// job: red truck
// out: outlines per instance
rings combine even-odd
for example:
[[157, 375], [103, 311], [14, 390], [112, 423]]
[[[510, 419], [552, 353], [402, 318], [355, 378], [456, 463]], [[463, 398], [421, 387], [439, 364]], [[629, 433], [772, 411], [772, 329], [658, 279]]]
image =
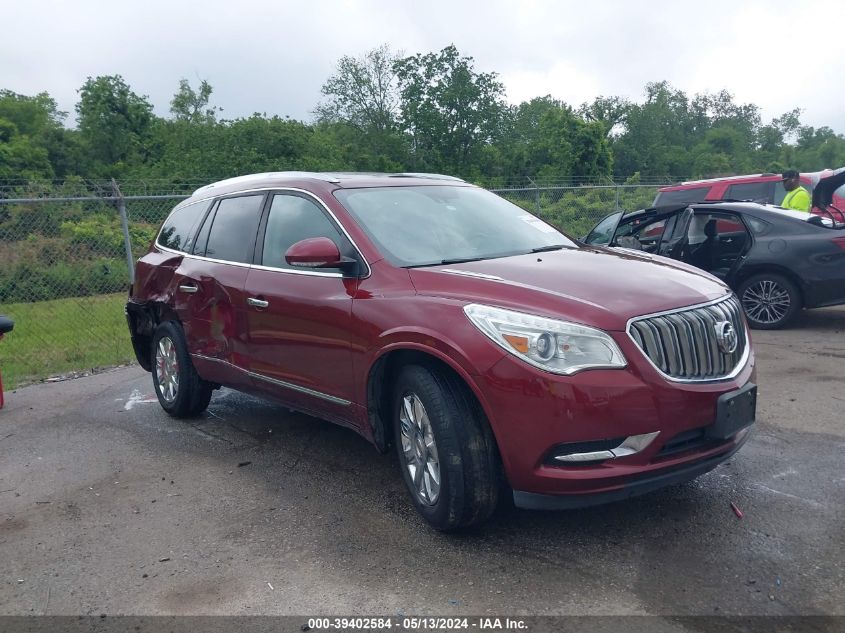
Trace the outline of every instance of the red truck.
[[[766, 204], [780, 205], [786, 194], [780, 174], [768, 173], [745, 175], [684, 182], [680, 184], [659, 188], [652, 207], [663, 207], [672, 205], [710, 201], [750, 201]], [[832, 209], [819, 207], [814, 199], [812, 213], [833, 218], [838, 222], [845, 222], [845, 184], [832, 193]], [[821, 179], [841, 173], [844, 168], [834, 170], [800, 173], [800, 184], [812, 195], [816, 186]]]

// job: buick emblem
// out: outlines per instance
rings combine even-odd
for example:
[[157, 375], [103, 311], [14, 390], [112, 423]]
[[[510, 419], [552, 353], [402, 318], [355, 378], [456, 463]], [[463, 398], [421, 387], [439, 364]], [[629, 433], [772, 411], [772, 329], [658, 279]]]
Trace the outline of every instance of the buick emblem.
[[715, 323], [714, 327], [717, 343], [720, 350], [726, 354], [731, 354], [736, 351], [738, 343], [738, 336], [736, 331], [732, 324], [728, 321], [720, 321]]

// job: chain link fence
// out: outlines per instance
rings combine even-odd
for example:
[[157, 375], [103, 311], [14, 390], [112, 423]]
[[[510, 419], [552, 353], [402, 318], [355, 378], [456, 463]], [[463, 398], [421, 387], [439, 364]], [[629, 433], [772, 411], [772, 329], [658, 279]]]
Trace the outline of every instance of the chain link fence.
[[658, 186], [646, 185], [598, 185], [576, 186], [536, 186], [490, 190], [538, 216], [572, 236], [578, 238], [584, 237], [600, 220], [612, 212], [620, 210], [631, 211], [651, 206], [657, 194]]
[[[122, 184], [120, 189], [143, 195], [117, 195], [105, 182], [70, 195], [54, 189], [27, 190], [27, 196], [20, 195], [20, 188], [0, 185], [0, 312], [16, 321], [15, 330], [0, 343], [0, 366], [7, 389], [30, 382], [88, 372], [96, 368], [130, 362], [134, 359], [123, 312], [131, 274], [130, 263], [146, 252], [158, 228], [171, 209], [185, 196], [186, 187], [169, 185], [156, 195], [147, 184]], [[575, 237], [582, 237], [602, 218], [617, 209], [632, 210], [649, 206], [656, 195], [657, 186], [623, 185], [594, 186], [534, 186], [492, 190]]]
[[[15, 330], [0, 342], [0, 368], [6, 388], [50, 377], [56, 379], [102, 367], [130, 362], [134, 356], [127, 333], [123, 310], [130, 278], [129, 262], [142, 255], [149, 246], [159, 225], [177, 202], [186, 196], [129, 196], [121, 198], [106, 194], [99, 196], [61, 196], [30, 198], [0, 197], [0, 313], [15, 320]], [[120, 214], [121, 202], [126, 213], [125, 227]]]

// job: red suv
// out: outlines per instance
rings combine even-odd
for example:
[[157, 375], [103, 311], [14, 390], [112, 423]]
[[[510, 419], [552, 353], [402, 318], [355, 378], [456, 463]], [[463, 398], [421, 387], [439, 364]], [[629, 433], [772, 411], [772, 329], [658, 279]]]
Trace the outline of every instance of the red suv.
[[[659, 188], [652, 207], [660, 207], [708, 201], [752, 201], [764, 204], [780, 205], [786, 194], [781, 175], [770, 173], [736, 176], [684, 182], [680, 184]], [[834, 208], [821, 208], [814, 203], [812, 212], [819, 215], [832, 217], [836, 222], [845, 222], [845, 185], [833, 192], [831, 203]], [[827, 170], [800, 174], [800, 183], [811, 195], [819, 181], [841, 171]]]
[[569, 508], [617, 500], [697, 477], [730, 457], [747, 440], [756, 410], [755, 360], [738, 300], [722, 282], [692, 267], [653, 256], [580, 244], [526, 211], [485, 190], [447, 176], [279, 173], [238, 177], [201, 188], [173, 210], [147, 254], [139, 260], [126, 314], [137, 359], [151, 374], [161, 406], [174, 417], [197, 415], [208, 405], [212, 390], [222, 385], [265, 397], [353, 429], [384, 452], [393, 444], [413, 503], [431, 525], [444, 530], [481, 522], [491, 514], [503, 493], [525, 508]]

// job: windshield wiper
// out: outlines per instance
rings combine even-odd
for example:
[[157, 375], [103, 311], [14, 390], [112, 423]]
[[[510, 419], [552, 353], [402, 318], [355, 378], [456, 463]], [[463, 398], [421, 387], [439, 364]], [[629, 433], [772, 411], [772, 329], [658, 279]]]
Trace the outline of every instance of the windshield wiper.
[[563, 244], [556, 244], [554, 245], [549, 245], [535, 248], [531, 249], [531, 253], [536, 253], [560, 250], [567, 246]]
[[403, 266], [403, 268], [418, 268], [461, 263], [479, 261], [496, 257], [494, 256], [488, 256], [484, 257], [476, 256], [471, 257], [444, 259], [437, 261], [415, 264]]
[[431, 262], [407, 265], [402, 268], [418, 268], [454, 264], [487, 260], [514, 256], [519, 255], [524, 255], [525, 251], [517, 251], [513, 252], [508, 252], [478, 256], [455, 258], [449, 258]]
[[480, 261], [488, 258], [486, 257], [473, 256], [475, 257], [454, 258], [444, 259], [437, 263], [440, 265], [455, 264], [463, 263], [467, 262]]

